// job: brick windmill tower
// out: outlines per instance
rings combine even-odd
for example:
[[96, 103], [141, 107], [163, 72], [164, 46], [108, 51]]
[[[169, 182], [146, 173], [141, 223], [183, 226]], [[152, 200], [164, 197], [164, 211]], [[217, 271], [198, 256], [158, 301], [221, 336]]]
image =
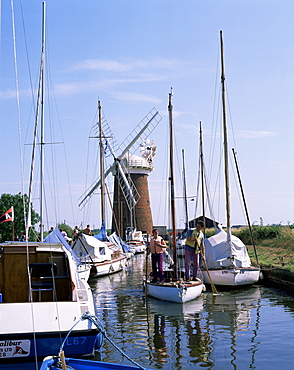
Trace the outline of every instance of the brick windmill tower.
[[[127, 170], [127, 175], [132, 181], [140, 197], [135, 205], [131, 210], [126, 198], [122, 193], [118, 184], [118, 178], [115, 179], [114, 192], [114, 200], [113, 205], [114, 213], [118, 222], [118, 228], [123, 231], [127, 240], [129, 232], [136, 230], [151, 234], [153, 225], [152, 213], [150, 203], [149, 189], [148, 182], [148, 177], [154, 169], [153, 162], [153, 158], [156, 151], [153, 140], [152, 143], [148, 138], [140, 144], [140, 151], [141, 155], [131, 154], [124, 155], [121, 161]], [[113, 230], [116, 230], [115, 222], [113, 220]]]

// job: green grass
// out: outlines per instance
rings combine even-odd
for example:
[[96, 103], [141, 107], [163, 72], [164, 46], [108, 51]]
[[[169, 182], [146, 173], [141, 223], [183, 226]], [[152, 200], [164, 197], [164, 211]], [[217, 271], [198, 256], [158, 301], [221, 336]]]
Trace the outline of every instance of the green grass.
[[[280, 225], [276, 226], [253, 226], [253, 233], [254, 241], [260, 266], [263, 268], [274, 267], [284, 269], [294, 273], [294, 230], [293, 226], [283, 226]], [[254, 249], [250, 238], [249, 229], [244, 227], [239, 229], [232, 229], [232, 233], [240, 238], [246, 245], [253, 264], [255, 260]]]

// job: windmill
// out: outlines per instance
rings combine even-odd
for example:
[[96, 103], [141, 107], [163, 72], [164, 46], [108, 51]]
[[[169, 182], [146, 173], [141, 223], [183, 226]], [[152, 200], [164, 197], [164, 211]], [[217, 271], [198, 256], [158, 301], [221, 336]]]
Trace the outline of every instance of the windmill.
[[[148, 182], [147, 178], [149, 174], [153, 169], [152, 160], [151, 162], [140, 156], [141, 162], [133, 161], [135, 153], [140, 146], [139, 141], [142, 141], [147, 153], [147, 147], [144, 143], [149, 143], [148, 137], [162, 119], [158, 111], [154, 107], [139, 123], [134, 129], [119, 146], [105, 118], [102, 119], [102, 128], [103, 142], [106, 152], [105, 157], [112, 157], [113, 161], [107, 168], [104, 174], [105, 179], [111, 172], [115, 178], [114, 187], [113, 212], [117, 222], [112, 222], [112, 230], [119, 231], [121, 235], [124, 235], [126, 228], [134, 222], [138, 229], [151, 233], [153, 223], [149, 195]], [[99, 177], [86, 191], [81, 197], [79, 201], [79, 207], [84, 207], [88, 202], [97, 189], [101, 186], [101, 180]], [[96, 136], [98, 132], [98, 126], [96, 123], [93, 128]], [[134, 170], [139, 170], [139, 174], [134, 172]], [[142, 160], [146, 161], [143, 164]], [[118, 230], [116, 224], [118, 225]]]

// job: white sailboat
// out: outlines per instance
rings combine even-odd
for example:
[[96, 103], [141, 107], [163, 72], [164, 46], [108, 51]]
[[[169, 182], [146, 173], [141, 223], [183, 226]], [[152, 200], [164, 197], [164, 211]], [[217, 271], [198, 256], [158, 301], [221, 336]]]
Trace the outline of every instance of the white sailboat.
[[205, 287], [203, 283], [200, 279], [197, 281], [191, 281], [187, 282], [180, 278], [177, 263], [176, 234], [175, 211], [174, 175], [173, 164], [173, 135], [172, 112], [172, 90], [169, 94], [169, 103], [168, 107], [169, 115], [170, 137], [170, 175], [171, 207], [171, 211], [173, 235], [172, 241], [173, 245], [173, 256], [174, 264], [173, 277], [169, 281], [165, 281], [162, 283], [152, 283], [150, 279], [145, 278], [143, 281], [143, 286], [147, 295], [161, 300], [178, 303], [183, 303], [188, 302], [200, 296]]
[[[43, 221], [41, 217], [41, 242], [7, 242], [0, 244], [0, 288], [2, 299], [0, 306], [0, 366], [7, 367], [11, 364], [19, 364], [20, 369], [25, 362], [37, 362], [49, 354], [58, 354], [61, 348], [70, 356], [92, 355], [95, 348], [101, 344], [102, 335], [96, 326], [91, 321], [95, 313], [95, 308], [92, 293], [87, 281], [89, 269], [85, 269], [68, 245], [58, 229], [56, 229], [49, 234], [50, 238], [43, 242]], [[43, 1], [43, 24], [42, 51], [40, 79], [40, 88], [43, 93], [39, 93], [38, 106], [43, 95], [44, 85], [45, 37], [45, 23], [46, 3]], [[44, 146], [44, 115], [42, 106], [41, 133], [40, 146]], [[38, 124], [38, 117], [36, 117], [34, 145], [35, 150]], [[26, 235], [28, 235], [30, 215], [29, 209], [26, 225]], [[31, 185], [30, 186], [29, 202], [31, 202]], [[34, 169], [34, 157], [30, 168]], [[43, 200], [43, 193], [40, 197], [41, 204]], [[43, 183], [43, 174], [41, 174], [41, 183]], [[33, 178], [31, 173], [31, 183]]]
[[135, 254], [142, 253], [146, 252], [147, 247], [145, 242], [144, 241], [143, 235], [142, 231], [140, 231], [133, 227], [127, 227], [126, 230], [126, 243], [134, 253]]
[[81, 233], [74, 242], [72, 246], [74, 251], [77, 255], [80, 260], [83, 264], [91, 269], [90, 277], [94, 278], [112, 274], [120, 271], [124, 269], [127, 265], [127, 259], [126, 255], [122, 254], [120, 250], [114, 243], [105, 241], [101, 241], [93, 236], [88, 235]]
[[[216, 234], [205, 240], [205, 254], [207, 266], [212, 280], [215, 285], [226, 286], [240, 286], [253, 284], [259, 280], [260, 272], [260, 268], [252, 265], [246, 247], [240, 239], [231, 234], [230, 209], [229, 173], [228, 164], [228, 141], [227, 134], [226, 111], [225, 88], [224, 53], [222, 34], [220, 30], [221, 56], [221, 72], [222, 94], [223, 118], [224, 152], [225, 180], [226, 198], [226, 206], [227, 224], [226, 231], [219, 227]], [[210, 280], [206, 269], [202, 268], [203, 277], [205, 283], [210, 284]]]

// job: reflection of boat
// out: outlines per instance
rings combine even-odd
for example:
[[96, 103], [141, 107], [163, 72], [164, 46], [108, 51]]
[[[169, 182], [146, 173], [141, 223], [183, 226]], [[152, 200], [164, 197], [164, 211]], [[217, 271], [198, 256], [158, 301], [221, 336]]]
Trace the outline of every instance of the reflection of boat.
[[[205, 254], [208, 270], [212, 280], [215, 285], [230, 286], [248, 285], [259, 281], [260, 268], [252, 266], [246, 247], [240, 239], [231, 234], [230, 213], [229, 171], [228, 166], [228, 145], [226, 121], [225, 86], [224, 60], [223, 53], [223, 47], [222, 32], [220, 33], [221, 49], [221, 73], [222, 91], [223, 113], [224, 156], [225, 174], [226, 205], [227, 225], [227, 233], [220, 226], [216, 234], [205, 240]], [[207, 270], [203, 268], [202, 270], [204, 282], [209, 284], [210, 281]]]
[[179, 305], [175, 303], [168, 302], [150, 298], [147, 303], [150, 313], [156, 315], [162, 315], [168, 317], [186, 318], [187, 317], [203, 310], [203, 299], [201, 295], [196, 299], [188, 302], [183, 305]]
[[173, 236], [172, 240], [173, 248], [173, 253], [174, 269], [170, 272], [171, 276], [170, 280], [165, 279], [165, 281], [160, 283], [152, 283], [151, 280], [146, 278], [143, 282], [144, 289], [145, 289], [148, 296], [162, 300], [178, 303], [184, 303], [192, 300], [200, 296], [204, 288], [203, 282], [199, 279], [195, 281], [185, 282], [180, 276], [180, 271], [178, 270], [177, 259], [176, 236], [175, 213], [174, 175], [173, 172], [173, 142], [172, 107], [171, 100], [172, 102], [172, 91], [169, 95], [169, 103], [168, 107], [169, 113], [170, 139], [170, 178], [171, 209]]
[[255, 307], [261, 297], [260, 287], [256, 286], [253, 286], [249, 288], [240, 290], [235, 294], [232, 292], [224, 292], [221, 294], [209, 297], [207, 295], [206, 305], [206, 309], [209, 313], [210, 321], [211, 319], [215, 325], [221, 324], [223, 327], [227, 327], [229, 331], [234, 332], [238, 330], [250, 330], [250, 310]]

